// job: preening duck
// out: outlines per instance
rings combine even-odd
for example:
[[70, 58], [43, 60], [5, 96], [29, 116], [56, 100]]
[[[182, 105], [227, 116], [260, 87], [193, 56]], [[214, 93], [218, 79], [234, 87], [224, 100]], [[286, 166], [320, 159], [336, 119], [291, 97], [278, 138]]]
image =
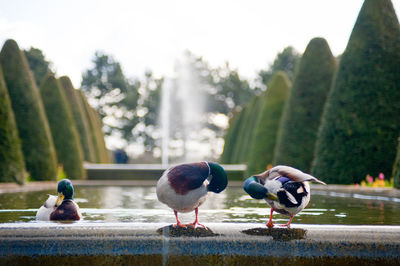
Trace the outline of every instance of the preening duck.
[[290, 217], [289, 223], [280, 226], [285, 226], [290, 227], [293, 217], [307, 206], [310, 200], [310, 188], [308, 180], [326, 185], [325, 183], [312, 176], [294, 168], [288, 166], [278, 165], [260, 174], [252, 176], [245, 180], [243, 187], [246, 192], [254, 199], [265, 199], [271, 208], [271, 211], [268, 223], [266, 225], [270, 228], [274, 226], [272, 220], [273, 212], [275, 211]]
[[[186, 226], [191, 226], [195, 227], [198, 225], [203, 227], [205, 226], [198, 222], [198, 208], [206, 199], [208, 192], [219, 193], [225, 189], [228, 183], [227, 176], [223, 167], [215, 163], [209, 162], [200, 162], [196, 163], [181, 164], [170, 168], [166, 170], [158, 181], [156, 191], [158, 200], [173, 209], [177, 223], [175, 226], [185, 227]], [[195, 220], [193, 223], [185, 225], [180, 222], [178, 218], [178, 212], [190, 212], [194, 210], [195, 212]]]
[[44, 221], [53, 220], [69, 220], [71, 221], [76, 220], [80, 220], [82, 217], [78, 206], [73, 199], [74, 195], [74, 189], [72, 184], [69, 179], [64, 179], [59, 182], [57, 188], [58, 196], [49, 195], [49, 197], [44, 204], [38, 211], [36, 215], [36, 220], [46, 220]]

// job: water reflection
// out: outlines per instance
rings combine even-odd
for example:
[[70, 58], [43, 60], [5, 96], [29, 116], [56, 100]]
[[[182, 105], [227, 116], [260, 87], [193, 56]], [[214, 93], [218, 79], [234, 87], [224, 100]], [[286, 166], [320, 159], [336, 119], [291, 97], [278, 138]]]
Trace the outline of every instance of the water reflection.
[[[76, 187], [75, 199], [80, 207], [85, 221], [98, 222], [150, 222], [175, 223], [175, 218], [172, 210], [158, 201], [156, 195], [155, 187], [124, 187], [113, 186], [109, 187]], [[294, 217], [293, 223], [318, 224], [377, 224], [396, 225], [400, 224], [400, 200], [396, 198], [363, 196], [320, 191], [314, 192], [308, 207]], [[254, 200], [240, 188], [229, 188], [220, 194], [211, 193], [207, 200], [199, 209], [199, 219], [200, 223], [216, 222], [265, 223], [269, 215], [269, 206], [262, 200]], [[34, 222], [37, 209], [42, 205], [47, 198], [47, 194], [56, 194], [52, 191], [26, 192], [7, 194], [0, 194], [0, 223], [11, 222]], [[179, 215], [181, 222], [190, 223], [194, 221], [194, 212]], [[278, 214], [274, 214], [274, 221], [279, 224], [288, 222], [288, 217]]]

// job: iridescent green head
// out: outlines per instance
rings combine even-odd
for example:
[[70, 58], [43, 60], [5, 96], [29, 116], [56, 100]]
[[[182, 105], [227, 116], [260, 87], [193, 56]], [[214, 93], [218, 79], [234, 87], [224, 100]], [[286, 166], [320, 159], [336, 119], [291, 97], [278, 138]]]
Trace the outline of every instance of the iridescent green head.
[[225, 189], [227, 187], [228, 181], [226, 173], [222, 166], [219, 165], [219, 164], [208, 162], [208, 164], [210, 167], [210, 172], [211, 178], [210, 182], [208, 186], [208, 190], [212, 192], [219, 193]]
[[57, 189], [58, 195], [57, 206], [59, 206], [62, 202], [64, 199], [68, 199], [73, 200], [74, 194], [74, 189], [72, 184], [70, 180], [68, 179], [64, 179], [60, 181], [59, 181]]

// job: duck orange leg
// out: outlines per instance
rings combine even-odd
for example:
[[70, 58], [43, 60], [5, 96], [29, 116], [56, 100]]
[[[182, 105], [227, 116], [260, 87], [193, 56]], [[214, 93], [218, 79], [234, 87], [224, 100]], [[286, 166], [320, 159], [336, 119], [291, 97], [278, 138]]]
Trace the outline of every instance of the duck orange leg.
[[204, 228], [206, 227], [204, 225], [199, 223], [198, 220], [198, 208], [196, 208], [195, 211], [195, 219], [194, 223], [188, 224], [188, 226], [193, 226], [195, 229], [198, 224], [200, 226]]
[[281, 226], [287, 226], [285, 227], [290, 228], [290, 225], [292, 221], [293, 217], [293, 215], [291, 215], [290, 218], [289, 222], [286, 224], [278, 225]]
[[269, 228], [272, 228], [274, 225], [273, 221], [272, 223], [272, 218], [274, 210], [271, 206], [271, 210], [269, 220], [267, 224], [265, 225]]
[[185, 227], [187, 226], [183, 224], [179, 221], [178, 217], [178, 213], [175, 209], [174, 212], [176, 219], [177, 222], [175, 226], [174, 224], [174, 228], [179, 227]]

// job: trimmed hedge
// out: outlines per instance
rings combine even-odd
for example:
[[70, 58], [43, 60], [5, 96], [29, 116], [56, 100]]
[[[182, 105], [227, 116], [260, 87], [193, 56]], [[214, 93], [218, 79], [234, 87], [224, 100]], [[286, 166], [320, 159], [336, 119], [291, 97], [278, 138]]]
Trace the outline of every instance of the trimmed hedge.
[[400, 136], [398, 139], [397, 154], [395, 162], [393, 168], [392, 178], [394, 179], [394, 187], [400, 189]]
[[237, 142], [237, 138], [239, 129], [240, 127], [242, 114], [243, 114], [242, 110], [239, 112], [235, 112], [229, 122], [229, 126], [226, 133], [224, 140], [224, 148], [220, 158], [220, 163], [225, 164], [233, 163], [232, 162], [232, 157], [233, 151]]
[[33, 180], [55, 180], [57, 176], [57, 159], [50, 130], [43, 106], [42, 100], [25, 57], [14, 40], [7, 40], [4, 45], [0, 53], [0, 62], [3, 68], [4, 77], [14, 112], [26, 165], [26, 168]]
[[318, 128], [320, 124], [321, 117], [323, 109], [334, 75], [336, 68], [336, 61], [325, 39], [321, 38], [314, 38], [309, 43], [300, 61], [286, 106], [282, 117], [277, 144], [275, 150], [274, 165], [279, 164], [290, 165], [308, 173], [311, 169], [311, 165], [313, 157]]
[[69, 77], [63, 75], [59, 80], [62, 87], [74, 119], [78, 132], [81, 147], [84, 153], [84, 159], [89, 162], [94, 162], [95, 160], [94, 150], [92, 141], [90, 137], [90, 128], [85, 113], [84, 107], [82, 102], [77, 94], [78, 92], [75, 90]]
[[345, 184], [357, 183], [364, 179], [367, 174], [377, 176], [381, 171], [386, 176], [390, 176], [395, 158], [398, 135], [400, 131], [400, 29], [398, 20], [390, 0], [366, 0], [359, 14], [346, 49], [341, 58], [336, 79], [328, 97], [320, 128], [315, 157], [312, 173], [326, 182]]
[[63, 165], [63, 168], [68, 178], [73, 179], [82, 179], [87, 175], [83, 168], [83, 153], [81, 148], [78, 134], [75, 123], [73, 119], [71, 111], [67, 103], [66, 98], [59, 82], [54, 76], [53, 74], [49, 74], [43, 81], [41, 84], [40, 90], [52, 133], [59, 163]]
[[101, 163], [108, 163], [111, 161], [109, 157], [108, 151], [105, 146], [104, 137], [102, 130], [101, 122], [97, 112], [90, 106], [87, 100], [82, 91], [79, 90], [77, 94], [81, 100], [83, 104], [85, 112], [86, 117], [89, 123], [90, 132], [90, 136], [92, 140], [95, 153], [96, 162]]
[[257, 125], [254, 130], [254, 136], [250, 145], [251, 149], [249, 153], [248, 168], [248, 173], [251, 174], [257, 173], [266, 170], [268, 164], [272, 164], [279, 126], [285, 103], [289, 95], [291, 84], [287, 76], [284, 72], [278, 71], [273, 76], [268, 83], [266, 92], [261, 96], [262, 102], [260, 114]]
[[0, 68], [0, 182], [16, 182], [19, 184], [24, 184], [26, 173], [24, 160], [17, 128], [14, 115], [3, 75], [1, 65]]

